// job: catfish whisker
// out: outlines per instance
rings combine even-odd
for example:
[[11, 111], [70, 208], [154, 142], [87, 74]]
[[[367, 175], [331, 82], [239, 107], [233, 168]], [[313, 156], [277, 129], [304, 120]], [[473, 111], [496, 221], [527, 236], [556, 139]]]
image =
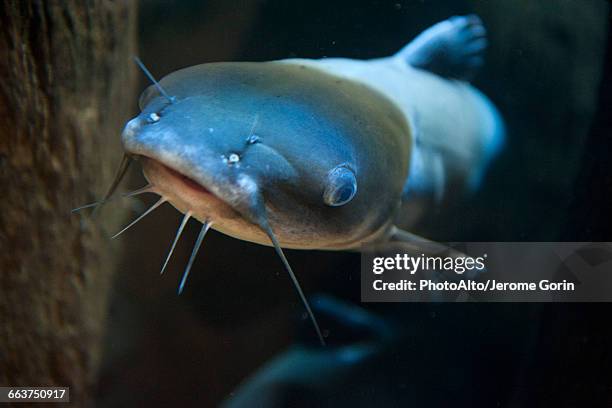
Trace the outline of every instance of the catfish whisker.
[[121, 162], [118, 168], [114, 179], [106, 193], [103, 197], [94, 208], [92, 215], [94, 219], [102, 205], [104, 205], [108, 201], [111, 196], [115, 191], [117, 187], [124, 177], [132, 161], [131, 157], [126, 154], [124, 154]]
[[248, 215], [251, 220], [260, 227], [270, 240], [277, 254], [280, 258], [283, 264], [285, 269], [289, 275], [296, 290], [314, 327], [320, 343], [324, 347], [326, 343], [315, 316], [294, 272], [293, 271], [268, 221], [267, 217], [265, 204], [263, 200], [263, 196], [257, 191], [257, 187], [252, 180], [247, 179], [243, 179], [243, 184], [251, 187], [250, 195], [248, 198], [249, 204]]
[[147, 77], [154, 85], [158, 90], [172, 105], [176, 100], [175, 96], [170, 96], [163, 88], [160, 84], [151, 73], [137, 56], [134, 56], [133, 58], [135, 62], [140, 68]]
[[276, 252], [280, 258], [294, 285], [303, 303], [308, 315], [314, 326], [321, 345], [325, 347], [326, 343], [323, 336], [315, 316], [302, 290], [298, 280], [291, 267], [271, 228], [266, 224], [263, 225], [265, 231], [272, 243]]
[[190, 211], [184, 214], [184, 216], [178, 229], [175, 237], [168, 254], [161, 270], [160, 275], [162, 275], [169, 262], [169, 261], [178, 241], [187, 223], [190, 218], [192, 213]]
[[125, 227], [120, 231], [111, 237], [111, 239], [114, 239], [120, 235], [138, 222], [162, 204], [167, 201], [164, 197], [162, 197], [154, 204], [141, 215]]
[[[149, 193], [149, 192], [153, 193], [153, 187], [152, 183], [133, 191], [124, 193], [118, 196], [114, 196], [107, 199], [106, 202], [113, 201], [117, 199], [133, 197], [145, 193]], [[103, 203], [102, 201], [97, 201], [92, 203], [88, 204], [72, 209], [71, 212], [77, 212], [89, 208], [94, 207]]]
[[249, 133], [249, 137], [253, 136], [254, 132], [259, 120], [259, 114], [256, 114], [252, 125]]
[[203, 224], [194, 246], [189, 260], [186, 268], [183, 274], [178, 290], [179, 296], [182, 292], [190, 271], [203, 240], [210, 227], [213, 224], [207, 219]]

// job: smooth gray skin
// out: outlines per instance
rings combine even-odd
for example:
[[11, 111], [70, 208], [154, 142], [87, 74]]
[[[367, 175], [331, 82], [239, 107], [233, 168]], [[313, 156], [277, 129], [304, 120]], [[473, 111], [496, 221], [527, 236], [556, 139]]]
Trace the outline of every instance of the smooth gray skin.
[[[127, 124], [122, 136], [126, 153], [143, 158], [143, 170], [157, 192], [165, 197], [181, 212], [189, 212], [201, 221], [211, 219], [215, 229], [232, 236], [270, 246], [270, 240], [260, 227], [263, 217], [267, 219], [282, 246], [292, 248], [342, 249], [358, 247], [360, 243], [375, 239], [387, 230], [400, 204], [402, 191], [407, 176], [412, 142], [410, 129], [402, 112], [381, 93], [354, 81], [342, 79], [318, 69], [297, 64], [269, 63], [216, 63], [194, 66], [171, 73], [160, 81], [164, 90], [176, 99], [172, 104], [152, 86], [141, 97], [142, 113]], [[328, 173], [340, 164], [354, 171], [358, 187], [355, 197], [344, 206], [330, 207], [323, 202], [323, 193], [328, 182]], [[167, 171], [168, 166], [215, 194], [195, 192]], [[228, 160], [234, 153], [241, 159], [237, 162]], [[249, 136], [258, 138], [257, 143], [248, 143]]]
[[[487, 33], [477, 15], [454, 17], [434, 25], [393, 56], [371, 60], [332, 58], [317, 60], [296, 59], [262, 63], [219, 63], [199, 65], [177, 71], [160, 80], [169, 97], [160, 94], [155, 86], [148, 87], [141, 98], [142, 113], [126, 124], [122, 137], [126, 153], [142, 158], [144, 172], [156, 191], [179, 210], [204, 222], [211, 221], [216, 230], [241, 239], [268, 245], [275, 234], [282, 247], [306, 249], [355, 249], [365, 242], [394, 240], [405, 244], [406, 249], [437, 254], [446, 248], [393, 226], [397, 219], [411, 226], [433, 206], [452, 202], [479, 188], [488, 167], [504, 145], [504, 124], [494, 105], [467, 81], [482, 62]], [[354, 198], [342, 206], [325, 205], [331, 176], [339, 165], [354, 176], [358, 190]], [[437, 75], [447, 67], [453, 79]], [[204, 186], [209, 193], [188, 185]]]

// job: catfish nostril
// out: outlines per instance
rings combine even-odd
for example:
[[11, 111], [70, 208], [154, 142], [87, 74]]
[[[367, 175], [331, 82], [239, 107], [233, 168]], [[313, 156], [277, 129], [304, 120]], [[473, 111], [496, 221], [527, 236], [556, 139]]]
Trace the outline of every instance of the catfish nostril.
[[238, 155], [239, 154], [233, 153], [229, 155], [228, 160], [228, 164], [235, 164], [239, 162], [240, 160], [240, 156]]
[[252, 134], [254, 135], [250, 135], [246, 140], [247, 144], [254, 144], [260, 141], [260, 137], [256, 135]]
[[150, 123], [154, 123], [159, 121], [160, 119], [160, 115], [154, 112], [150, 114], [149, 114], [147, 118], [149, 122]]

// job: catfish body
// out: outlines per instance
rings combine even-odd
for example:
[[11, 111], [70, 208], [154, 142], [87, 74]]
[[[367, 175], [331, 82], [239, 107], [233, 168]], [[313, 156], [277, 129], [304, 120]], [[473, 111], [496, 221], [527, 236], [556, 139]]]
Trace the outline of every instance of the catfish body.
[[102, 203], [112, 194], [133, 157], [140, 160], [149, 185], [128, 195], [153, 192], [162, 198], [121, 233], [166, 201], [185, 214], [162, 269], [162, 273], [188, 220], [193, 216], [203, 224], [178, 289], [181, 293], [205, 234], [211, 227], [237, 238], [275, 247], [313, 323], [321, 344], [325, 344], [322, 332], [282, 248], [342, 250], [358, 248], [365, 243], [395, 241], [401, 243], [409, 250], [461, 256], [450, 249], [395, 227], [400, 211], [407, 211], [412, 223], [434, 205], [460, 198], [479, 187], [488, 166], [501, 149], [504, 138], [503, 121], [491, 102], [466, 81], [482, 63], [486, 32], [478, 16], [453, 17], [431, 27], [392, 57], [364, 61], [344, 59], [286, 60], [262, 63], [218, 63], [198, 65], [170, 73], [158, 83], [138, 59], [138, 63], [154, 84], [140, 96], [141, 113], [126, 124], [121, 137], [126, 153], [116, 179]]
[[[216, 63], [199, 65], [174, 72], [161, 80], [162, 87], [177, 100], [170, 104], [152, 87], [141, 98], [142, 113], [125, 128], [123, 140], [126, 150], [143, 158], [143, 167], [148, 180], [181, 212], [191, 211], [199, 220], [212, 219], [219, 231], [238, 238], [269, 245], [268, 237], [251, 221], [249, 213], [249, 196], [240, 180], [244, 176], [262, 193], [270, 223], [282, 246], [293, 248], [341, 249], [354, 247], [379, 236], [388, 225], [400, 202], [411, 157], [411, 131], [403, 113], [388, 98], [367, 86], [300, 64], [270, 63]], [[355, 175], [357, 191], [349, 205], [331, 207], [322, 200], [328, 181], [329, 172], [340, 165]], [[178, 185], [168, 174], [168, 167], [204, 187], [208, 192], [191, 191]], [[154, 113], [160, 119], [154, 123], [148, 119]], [[239, 158], [234, 162], [229, 161], [230, 156]]]
[[410, 233], [396, 234], [395, 221], [402, 206], [414, 223], [429, 208], [446, 200], [458, 199], [479, 187], [490, 162], [500, 151], [504, 137], [503, 121], [492, 103], [466, 80], [481, 63], [486, 42], [484, 27], [476, 16], [455, 17], [432, 26], [394, 56], [372, 60], [329, 59], [315, 60], [295, 59], [262, 63], [240, 62], [203, 64], [172, 72], [141, 95], [141, 113], [126, 125], [121, 139], [128, 154], [142, 159], [144, 173], [156, 192], [180, 211], [204, 222], [213, 222], [213, 228], [235, 237], [269, 246], [271, 233], [275, 233], [282, 247], [306, 249], [350, 249], [369, 242], [396, 238], [421, 241]]

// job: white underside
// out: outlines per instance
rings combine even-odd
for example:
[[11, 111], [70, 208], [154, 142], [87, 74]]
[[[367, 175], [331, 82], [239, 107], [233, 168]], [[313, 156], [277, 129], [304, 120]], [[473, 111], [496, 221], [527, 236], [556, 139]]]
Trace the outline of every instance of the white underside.
[[[446, 79], [425, 71], [411, 67], [399, 58], [391, 57], [371, 60], [357, 60], [338, 58], [329, 58], [318, 60], [297, 59], [283, 60], [284, 63], [300, 64], [318, 68], [334, 75], [360, 82], [380, 92], [397, 105], [404, 115], [413, 132], [414, 140], [412, 163], [409, 186], [416, 190], [422, 189], [435, 190], [433, 195], [444, 196], [444, 176], [437, 177], [433, 164], [439, 161], [443, 164], [452, 157], [454, 163], [464, 167], [466, 188], [472, 189], [477, 188], [490, 161], [500, 149], [504, 138], [504, 129], [501, 117], [491, 102], [480, 92], [466, 82]], [[423, 158], [415, 157], [421, 154], [428, 157]]]

